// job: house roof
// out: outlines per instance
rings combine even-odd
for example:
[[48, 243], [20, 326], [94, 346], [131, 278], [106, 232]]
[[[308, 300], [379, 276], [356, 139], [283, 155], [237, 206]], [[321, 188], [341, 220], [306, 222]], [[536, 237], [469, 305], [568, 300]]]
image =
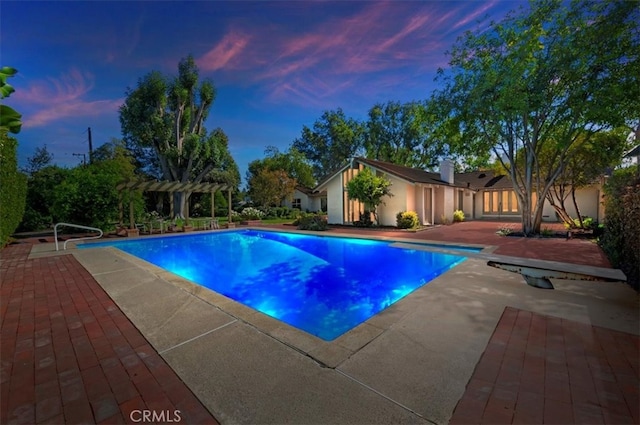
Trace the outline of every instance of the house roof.
[[497, 175], [492, 171], [473, 171], [475, 172], [457, 173], [453, 176], [457, 184], [477, 190], [484, 189], [510, 189], [514, 187], [508, 175]]
[[299, 185], [298, 185], [294, 188], [297, 190], [307, 195], [309, 195], [313, 194], [314, 190], [305, 186]]
[[[411, 183], [435, 184], [438, 185], [459, 187], [474, 190], [499, 190], [512, 188], [512, 184], [508, 175], [497, 175], [492, 171], [478, 171], [462, 173], [454, 173], [454, 184], [448, 183], [442, 179], [439, 173], [431, 172], [388, 162], [359, 157], [353, 160], [370, 166], [384, 172], [395, 176]], [[316, 191], [322, 186], [338, 174], [345, 170], [351, 164], [347, 164], [327, 175], [316, 187], [313, 191]]]
[[308, 196], [317, 196], [321, 195], [326, 192], [324, 191], [319, 191], [313, 188], [309, 188], [305, 186], [299, 185], [295, 187], [295, 189], [304, 194]]
[[421, 169], [408, 167], [387, 162], [363, 158], [354, 158], [359, 162], [366, 164], [393, 175], [413, 183], [422, 183], [455, 186], [460, 186], [455, 183], [455, 176], [454, 179], [454, 184], [447, 183], [446, 181], [442, 180], [440, 174], [426, 171]]
[[624, 157], [633, 157], [640, 156], [640, 145], [638, 145], [626, 154], [625, 153]]

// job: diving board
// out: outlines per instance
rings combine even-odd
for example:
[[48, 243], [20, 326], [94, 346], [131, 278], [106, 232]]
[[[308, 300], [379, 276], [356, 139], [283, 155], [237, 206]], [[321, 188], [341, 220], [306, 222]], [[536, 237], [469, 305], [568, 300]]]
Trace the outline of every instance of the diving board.
[[403, 243], [397, 242], [390, 245], [397, 248], [426, 250], [464, 256], [485, 261], [489, 266], [512, 272], [521, 274], [528, 285], [545, 289], [554, 289], [551, 279], [615, 282], [626, 282], [627, 278], [621, 270], [617, 269], [551, 261], [501, 255], [485, 252], [467, 252], [457, 249], [455, 245], [434, 245], [415, 243]]
[[530, 286], [546, 289], [554, 289], [553, 285], [549, 279], [558, 279], [613, 282], [626, 282], [627, 278], [621, 270], [608, 268], [574, 264], [551, 261], [530, 259], [506, 256], [490, 255], [496, 258], [488, 260], [487, 265], [516, 273], [520, 273]]

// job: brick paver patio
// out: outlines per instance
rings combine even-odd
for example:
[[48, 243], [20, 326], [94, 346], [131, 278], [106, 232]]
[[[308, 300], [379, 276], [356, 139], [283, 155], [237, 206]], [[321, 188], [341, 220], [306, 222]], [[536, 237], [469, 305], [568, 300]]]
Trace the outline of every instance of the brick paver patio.
[[[10, 246], [0, 251], [0, 310], [1, 326], [0, 423], [132, 423], [131, 411], [148, 409], [169, 414], [180, 410], [180, 423], [217, 423], [214, 418], [152, 347], [87, 271], [70, 255], [26, 260], [32, 245], [25, 243]], [[508, 307], [500, 320], [451, 419], [451, 423], [640, 423], [639, 390], [640, 374], [638, 356], [640, 342], [638, 336], [528, 312]], [[379, 235], [498, 245], [497, 253], [608, 267], [608, 262], [597, 246], [584, 241], [500, 238], [495, 235], [496, 223], [464, 223], [414, 234], [375, 232]]]
[[12, 245], [2, 250], [2, 265], [0, 269], [1, 365], [0, 385], [1, 389], [0, 424], [70, 423], [139, 423], [145, 410], [155, 410], [159, 416], [165, 414], [165, 422], [176, 422], [174, 411], [179, 410], [180, 423], [218, 423], [121, 311], [93, 278], [71, 255], [67, 255], [27, 260], [31, 245]]
[[604, 424], [640, 424], [640, 361], [639, 354], [640, 338], [637, 336], [558, 318], [550, 317], [507, 307], [493, 334], [451, 419], [452, 424], [480, 423], [487, 424]]

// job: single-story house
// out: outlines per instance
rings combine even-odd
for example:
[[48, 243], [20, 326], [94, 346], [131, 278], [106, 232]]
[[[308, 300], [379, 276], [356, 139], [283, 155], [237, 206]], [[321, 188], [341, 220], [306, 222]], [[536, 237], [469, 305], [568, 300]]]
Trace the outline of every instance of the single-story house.
[[[381, 161], [363, 158], [353, 158], [350, 162], [324, 179], [312, 190], [296, 191], [294, 199], [298, 196], [300, 205], [310, 205], [306, 209], [313, 211], [327, 211], [329, 224], [351, 224], [359, 220], [364, 208], [360, 202], [348, 199], [346, 185], [361, 170], [367, 167], [391, 181], [390, 189], [393, 196], [383, 198], [384, 205], [378, 207], [378, 214], [381, 225], [396, 226], [396, 213], [403, 211], [414, 211], [418, 214], [420, 222], [425, 225], [452, 221], [454, 210], [463, 210], [466, 219], [517, 219], [521, 213], [509, 176], [497, 175], [490, 171], [480, 171], [464, 173], [454, 173], [454, 162], [447, 160], [442, 161], [437, 173]], [[597, 220], [602, 220], [604, 213], [601, 201], [601, 191], [599, 183], [579, 190], [576, 197], [582, 215], [592, 217]], [[557, 221], [555, 210], [546, 202], [543, 212], [543, 221]], [[569, 213], [575, 216], [571, 202], [565, 202]], [[324, 204], [324, 208], [317, 208], [320, 203]]]
[[313, 189], [302, 186], [297, 186], [294, 191], [293, 195], [290, 198], [283, 200], [282, 205], [290, 208], [296, 208], [302, 211], [308, 211], [313, 212], [322, 211], [326, 211], [326, 191], [317, 191]]

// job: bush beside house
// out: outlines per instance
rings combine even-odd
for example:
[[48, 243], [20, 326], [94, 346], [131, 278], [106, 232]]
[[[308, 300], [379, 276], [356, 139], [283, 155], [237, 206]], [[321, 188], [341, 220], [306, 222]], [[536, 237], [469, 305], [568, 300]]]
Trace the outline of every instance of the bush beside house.
[[600, 245], [614, 267], [619, 268], [626, 274], [628, 283], [636, 290], [640, 290], [640, 179], [635, 174], [635, 169], [632, 167], [615, 172], [605, 186], [606, 199], [605, 204], [605, 225], [604, 232], [599, 241]]
[[405, 211], [403, 212], [399, 212], [396, 216], [397, 227], [401, 229], [411, 229], [419, 227], [419, 219], [417, 213], [414, 211]]
[[27, 176], [17, 170], [17, 140], [9, 136], [6, 131], [2, 130], [0, 137], [0, 247], [4, 247], [22, 219], [25, 209], [27, 186]]

